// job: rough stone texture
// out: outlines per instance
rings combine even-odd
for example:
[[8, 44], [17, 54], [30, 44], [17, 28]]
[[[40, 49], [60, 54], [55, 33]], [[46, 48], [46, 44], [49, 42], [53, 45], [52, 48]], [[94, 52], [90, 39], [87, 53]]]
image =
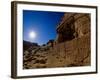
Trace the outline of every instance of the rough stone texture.
[[83, 13], [78, 14], [80, 13], [74, 14], [69, 13], [71, 14], [67, 13], [65, 13], [65, 14], [62, 20], [61, 24], [58, 25], [57, 30], [58, 35], [57, 36], [56, 42], [58, 42], [58, 43], [66, 41], [71, 40], [76, 37], [80, 37], [84, 35], [89, 33], [90, 35], [90, 15], [88, 14], [81, 14]]
[[56, 32], [57, 30], [57, 35], [56, 40], [52, 41], [49, 41], [48, 44], [46, 44], [42, 46], [32, 46], [28, 49], [24, 51], [24, 61], [23, 67], [24, 69], [39, 68], [43, 68], [60, 67], [65, 67], [82, 66], [87, 66], [91, 65], [91, 42], [90, 38], [91, 34], [90, 27], [90, 16], [89, 14], [75, 13], [65, 13], [63, 18], [62, 19], [62, 20], [57, 27]]
[[59, 24], [58, 28], [57, 26], [57, 31], [58, 35], [57, 35], [55, 48], [58, 48], [57, 53], [61, 53], [61, 55], [65, 55], [66, 56], [66, 60], [65, 60], [67, 64], [67, 66], [76, 66], [81, 65], [79, 66], [84, 65], [90, 65], [91, 62], [90, 57], [91, 53], [90, 55], [91, 52], [89, 51], [91, 50], [90, 47], [91, 46], [90, 43], [91, 34], [90, 33], [90, 14], [85, 14], [79, 13], [73, 14], [69, 13], [65, 13], [65, 14], [62, 20], [61, 24]]

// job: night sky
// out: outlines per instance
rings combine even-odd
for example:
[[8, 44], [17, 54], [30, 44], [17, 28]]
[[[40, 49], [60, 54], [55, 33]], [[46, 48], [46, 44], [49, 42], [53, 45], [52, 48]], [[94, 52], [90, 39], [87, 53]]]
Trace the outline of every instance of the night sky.
[[[56, 37], [56, 28], [64, 14], [63, 12], [54, 12], [40, 11], [35, 11], [27, 10], [23, 10], [23, 39], [26, 41], [37, 43], [40, 45], [45, 44], [50, 40], [53, 39], [57, 38]], [[36, 33], [36, 37], [33, 39], [32, 40], [29, 36], [29, 33], [32, 32], [32, 31]]]

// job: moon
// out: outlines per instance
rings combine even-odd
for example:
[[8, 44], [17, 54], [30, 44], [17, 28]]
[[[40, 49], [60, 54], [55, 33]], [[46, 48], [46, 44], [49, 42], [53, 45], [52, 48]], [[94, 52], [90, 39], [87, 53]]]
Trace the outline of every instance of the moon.
[[30, 31], [32, 32], [29, 32], [29, 38], [31, 39], [35, 39], [36, 37], [36, 33], [34, 31]]

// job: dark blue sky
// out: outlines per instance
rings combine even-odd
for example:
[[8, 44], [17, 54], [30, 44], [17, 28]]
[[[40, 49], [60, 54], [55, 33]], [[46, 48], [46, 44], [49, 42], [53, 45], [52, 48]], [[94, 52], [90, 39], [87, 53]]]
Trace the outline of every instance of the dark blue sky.
[[[55, 39], [56, 37], [56, 28], [64, 14], [63, 12], [54, 12], [40, 11], [35, 11], [27, 10], [23, 10], [23, 38], [24, 40], [37, 43], [41, 45], [47, 43], [49, 39], [50, 40], [51, 39]], [[29, 38], [29, 32], [30, 32], [33, 31], [36, 33], [36, 38], [32, 39]]]

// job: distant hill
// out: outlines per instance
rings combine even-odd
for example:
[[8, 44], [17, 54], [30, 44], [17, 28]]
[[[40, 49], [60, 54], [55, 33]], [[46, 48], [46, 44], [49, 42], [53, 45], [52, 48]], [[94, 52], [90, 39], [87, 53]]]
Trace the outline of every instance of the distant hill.
[[26, 50], [30, 48], [31, 47], [39, 47], [38, 43], [35, 43], [23, 40], [23, 50]]

